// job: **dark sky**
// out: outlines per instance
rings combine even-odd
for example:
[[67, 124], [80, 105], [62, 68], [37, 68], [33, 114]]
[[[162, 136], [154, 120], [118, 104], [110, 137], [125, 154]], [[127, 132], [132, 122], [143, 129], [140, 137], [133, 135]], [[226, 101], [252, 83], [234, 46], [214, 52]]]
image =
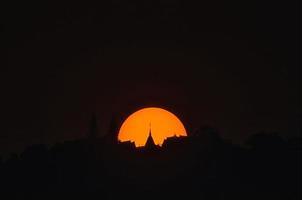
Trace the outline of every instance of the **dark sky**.
[[[1, 105], [0, 152], [17, 151], [32, 143], [49, 143], [82, 137], [86, 134], [90, 117], [94, 111], [98, 116], [101, 133], [107, 132], [109, 122], [113, 114], [122, 119], [135, 110], [147, 106], [158, 106], [168, 109], [180, 117], [189, 132], [203, 124], [209, 124], [219, 129], [223, 137], [230, 138], [237, 142], [244, 141], [250, 134], [265, 130], [289, 134], [289, 94], [288, 71], [290, 64], [290, 50], [293, 46], [293, 17], [287, 5], [263, 1], [202, 1], [198, 3], [176, 0], [123, 1], [119, 0], [74, 2], [74, 1], [58, 1], [22, 2], [17, 5], [13, 2], [2, 7], [2, 53], [4, 57], [1, 62]], [[298, 111], [291, 118], [296, 125], [300, 122], [299, 114], [300, 106], [292, 108]], [[292, 91], [297, 92], [298, 84]], [[297, 126], [293, 124], [293, 129], [298, 130]]]

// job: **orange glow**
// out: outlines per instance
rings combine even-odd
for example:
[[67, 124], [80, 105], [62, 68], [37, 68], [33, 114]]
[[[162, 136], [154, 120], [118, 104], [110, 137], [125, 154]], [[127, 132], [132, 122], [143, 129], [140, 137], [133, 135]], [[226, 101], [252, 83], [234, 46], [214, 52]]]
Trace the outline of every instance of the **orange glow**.
[[125, 120], [120, 129], [118, 136], [118, 140], [122, 142], [128, 141], [135, 142], [136, 147], [144, 146], [148, 137], [150, 128], [151, 128], [152, 137], [156, 145], [162, 145], [164, 140], [168, 137], [177, 136], [187, 136], [185, 128], [181, 121], [173, 114], [164, 109], [153, 107], [145, 108], [137, 111], [132, 114]]

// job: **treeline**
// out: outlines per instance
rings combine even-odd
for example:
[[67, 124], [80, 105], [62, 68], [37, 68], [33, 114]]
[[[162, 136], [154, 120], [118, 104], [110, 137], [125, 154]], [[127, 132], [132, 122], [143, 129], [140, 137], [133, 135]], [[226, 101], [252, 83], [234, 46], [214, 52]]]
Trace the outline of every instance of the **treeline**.
[[302, 161], [302, 138], [285, 139], [275, 133], [262, 133], [251, 136], [244, 145], [238, 145], [221, 138], [217, 132], [212, 129], [207, 128], [198, 131], [190, 137], [182, 138], [173, 138], [161, 148], [152, 150], [135, 149], [130, 146], [118, 142], [111, 137], [97, 138], [90, 137], [82, 140], [67, 141], [50, 147], [42, 144], [33, 145], [27, 148], [19, 155], [14, 154], [7, 159], [0, 162], [0, 183], [2, 199], [136, 199], [283, 199], [301, 199]]

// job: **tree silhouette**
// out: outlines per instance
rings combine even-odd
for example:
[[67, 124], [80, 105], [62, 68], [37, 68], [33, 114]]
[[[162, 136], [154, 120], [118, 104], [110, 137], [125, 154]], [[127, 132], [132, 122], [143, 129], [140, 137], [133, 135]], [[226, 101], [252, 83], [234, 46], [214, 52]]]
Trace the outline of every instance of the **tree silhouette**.
[[[0, 164], [0, 183], [3, 199], [51, 199], [131, 199], [152, 199], [156, 198], [165, 199], [243, 199], [301, 199], [301, 193], [299, 185], [294, 183], [302, 178], [301, 172], [302, 164], [301, 138], [293, 138], [286, 140], [274, 133], [260, 133], [252, 136], [246, 141], [247, 146], [237, 145], [223, 139], [216, 130], [210, 127], [202, 127], [194, 134], [187, 137], [175, 137], [167, 138], [162, 147], [148, 148], [152, 142], [151, 136], [146, 147], [136, 148], [132, 142], [120, 143], [110, 135], [110, 143], [107, 136], [88, 140], [86, 138], [58, 143], [49, 147], [42, 144], [31, 145], [23, 151], [20, 155], [14, 154]], [[117, 131], [112, 124], [112, 130], [111, 134]], [[91, 126], [93, 131], [95, 126], [93, 121]]]

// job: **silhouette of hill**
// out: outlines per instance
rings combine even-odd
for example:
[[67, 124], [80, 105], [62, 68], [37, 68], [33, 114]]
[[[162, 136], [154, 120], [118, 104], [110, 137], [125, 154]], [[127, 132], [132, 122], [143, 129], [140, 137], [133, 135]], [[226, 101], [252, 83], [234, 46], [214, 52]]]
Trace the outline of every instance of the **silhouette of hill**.
[[302, 138], [285, 139], [274, 133], [261, 133], [250, 137], [245, 144], [241, 146], [221, 138], [216, 130], [209, 127], [201, 128], [189, 137], [175, 137], [167, 138], [162, 146], [154, 148], [147, 147], [135, 148], [134, 143], [128, 142], [119, 143], [110, 136], [97, 138], [95, 134], [96, 126], [92, 123], [94, 138], [89, 133], [87, 138], [59, 143], [49, 148], [42, 144], [31, 145], [19, 155], [13, 154], [6, 160], [1, 160], [0, 164], [2, 199], [298, 199], [302, 197], [300, 187], [302, 160]]

